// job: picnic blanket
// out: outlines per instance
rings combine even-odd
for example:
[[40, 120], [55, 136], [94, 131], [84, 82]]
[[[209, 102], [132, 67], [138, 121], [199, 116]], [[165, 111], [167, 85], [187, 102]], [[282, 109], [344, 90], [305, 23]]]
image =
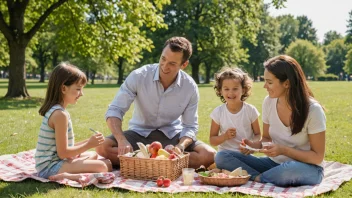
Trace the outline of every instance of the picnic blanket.
[[[338, 189], [340, 185], [344, 182], [351, 180], [352, 176], [352, 165], [348, 165], [335, 162], [325, 162], [325, 176], [321, 184], [313, 186], [305, 186], [284, 188], [275, 186], [271, 184], [266, 184], [250, 181], [244, 185], [233, 187], [220, 187], [201, 184], [197, 175], [195, 176], [195, 180], [191, 186], [184, 186], [182, 180], [182, 176], [171, 183], [170, 187], [166, 188], [162, 187], [158, 187], [154, 181], [147, 181], [128, 179], [121, 177], [119, 171], [117, 170], [107, 173], [103, 173], [104, 178], [107, 182], [109, 179], [114, 180], [110, 183], [106, 184], [100, 182], [98, 177], [103, 175], [99, 174], [81, 174], [84, 181], [84, 186], [77, 182], [65, 179], [57, 182], [61, 184], [68, 185], [74, 187], [83, 187], [89, 185], [95, 185], [96, 187], [105, 189], [114, 187], [139, 192], [164, 192], [171, 193], [194, 192], [213, 192], [221, 194], [229, 192], [236, 192], [254, 195], [274, 197], [301, 197], [317, 195], [330, 191]], [[43, 182], [52, 182], [48, 180], [38, 177], [35, 169], [34, 154], [35, 150], [31, 150], [16, 154], [12, 154], [0, 156], [0, 180], [15, 182], [21, 181], [25, 179], [30, 178]]]

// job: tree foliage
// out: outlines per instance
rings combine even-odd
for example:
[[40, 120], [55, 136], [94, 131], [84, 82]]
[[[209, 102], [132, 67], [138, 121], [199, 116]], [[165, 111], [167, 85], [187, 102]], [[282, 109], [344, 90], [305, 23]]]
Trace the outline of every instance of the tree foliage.
[[347, 21], [347, 25], [346, 38], [345, 43], [348, 44], [352, 44], [352, 9], [349, 13], [349, 19]]
[[242, 1], [228, 0], [221, 1], [217, 0], [202, 1], [194, 0], [174, 0], [171, 5], [165, 7], [163, 11], [165, 22], [168, 26], [168, 30], [158, 30], [152, 37], [157, 50], [153, 53], [146, 55], [145, 59], [157, 61], [153, 57], [159, 57], [163, 44], [167, 38], [174, 36], [183, 36], [187, 38], [192, 42], [193, 48], [193, 54], [190, 60], [192, 72], [192, 76], [197, 83], [199, 83], [199, 78], [200, 66], [204, 65], [208, 68], [214, 68], [225, 63], [233, 64], [234, 62], [238, 62], [245, 57], [244, 51], [240, 49], [241, 38], [245, 38], [254, 41], [256, 31], [258, 31], [259, 23], [260, 6], [261, 2], [257, 0]]
[[315, 45], [319, 42], [318, 41], [317, 34], [316, 35], [317, 30], [313, 27], [313, 23], [308, 17], [303, 15], [304, 16], [298, 16], [297, 19], [299, 23], [299, 28], [297, 36], [298, 39], [306, 40], [309, 41]]
[[249, 57], [248, 60], [244, 64], [245, 69], [250, 73], [252, 77], [256, 79], [260, 75], [262, 74], [263, 62], [269, 58], [279, 54], [279, 50], [281, 47], [279, 37], [280, 39], [280, 29], [278, 21], [274, 18], [269, 16], [268, 9], [267, 5], [264, 5], [262, 9], [263, 9], [260, 28], [256, 36], [255, 42], [252, 42], [245, 38], [243, 42], [243, 47], [247, 49]]
[[345, 63], [346, 57], [348, 50], [347, 46], [344, 44], [344, 40], [342, 39], [337, 39], [333, 41], [325, 48], [326, 54], [326, 65], [329, 66], [327, 70], [327, 73], [331, 73], [337, 75], [339, 75], [342, 71], [343, 73], [343, 68]]
[[301, 66], [307, 76], [311, 76], [316, 77], [322, 74], [326, 71], [327, 67], [325, 64], [324, 55], [323, 51], [317, 47], [315, 46], [310, 42], [306, 40], [301, 40], [299, 39], [294, 42], [290, 44], [286, 51], [286, 54], [296, 59]]
[[344, 64], [343, 70], [348, 74], [352, 74], [352, 49], [350, 49], [347, 54], [346, 57], [345, 66]]
[[50, 0], [44, 1], [14, 0], [0, 1], [0, 30], [8, 42], [10, 54], [9, 73], [10, 73], [7, 97], [25, 97], [29, 96], [25, 83], [25, 50], [31, 40], [45, 22], [49, 25], [54, 25], [58, 28], [56, 32], [61, 49], [65, 49], [69, 53], [73, 54], [77, 53], [88, 56], [102, 56], [107, 59], [117, 59], [122, 56], [131, 62], [137, 61], [141, 58], [139, 54], [143, 48], [151, 51], [152, 41], [146, 37], [145, 32], [140, 30], [144, 27], [153, 30], [167, 26], [163, 22], [163, 17], [160, 12], [163, 5], [169, 3], [169, 0], [126, 0], [98, 1], [84, 0], [80, 1], [68, 0]]
[[280, 42], [282, 46], [281, 50], [280, 48], [280, 53], [284, 53], [284, 52], [289, 45], [297, 39], [298, 32], [299, 28], [299, 24], [298, 20], [295, 19], [293, 15], [280, 15], [282, 16], [278, 16], [277, 19], [279, 21], [280, 27], [280, 31], [281, 35], [280, 38]]
[[333, 41], [337, 39], [340, 39], [344, 37], [339, 33], [336, 31], [331, 30], [324, 34], [324, 38], [323, 45], [328, 45]]

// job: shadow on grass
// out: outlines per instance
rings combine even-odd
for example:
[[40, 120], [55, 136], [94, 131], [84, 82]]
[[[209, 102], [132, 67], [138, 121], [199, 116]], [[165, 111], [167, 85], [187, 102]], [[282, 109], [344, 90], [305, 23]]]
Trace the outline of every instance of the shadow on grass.
[[35, 108], [41, 105], [44, 101], [44, 99], [42, 98], [34, 97], [22, 99], [20, 98], [16, 99], [18, 98], [11, 99], [2, 97], [1, 99], [0, 97], [0, 110], [6, 110], [10, 109], [13, 110], [29, 108]]
[[[40, 197], [42, 196], [44, 197], [46, 193], [50, 193], [50, 191], [61, 190], [67, 188], [67, 186], [53, 182], [50, 182], [46, 183], [37, 181], [33, 179], [26, 179], [26, 180], [19, 182], [2, 182], [7, 184], [6, 185], [6, 186], [1, 189], [0, 193], [0, 197], [29, 197], [34, 195], [35, 194]], [[102, 189], [98, 188], [93, 185], [89, 185], [91, 186], [84, 187], [83, 190], [86, 191], [91, 191], [93, 195], [94, 194], [100, 193], [96, 191], [105, 191], [110, 190], [115, 192], [123, 196], [124, 197], [126, 193], [130, 193], [130, 191], [124, 189], [116, 188], [106, 189]], [[68, 187], [73, 189], [71, 190], [77, 191], [77, 196], [79, 196], [79, 193], [83, 193], [82, 188], [78, 188], [70, 187]]]
[[[96, 84], [94, 85], [88, 84], [84, 87], [87, 88], [116, 88], [121, 86], [117, 84]], [[47, 83], [27, 83], [26, 85], [27, 89], [46, 89], [47, 87]], [[8, 84], [0, 84], [0, 89], [6, 89], [8, 88]]]
[[209, 84], [198, 84], [199, 89], [200, 88], [205, 87], [213, 87], [215, 85]]
[[37, 181], [30, 179], [25, 180], [19, 183], [17, 181], [16, 183], [12, 182], [3, 182], [7, 184], [7, 185], [1, 189], [0, 193], [0, 197], [26, 197], [30, 196], [34, 194], [41, 194], [46, 193], [51, 190], [54, 190], [60, 188], [60, 184], [56, 183], [41, 183]]

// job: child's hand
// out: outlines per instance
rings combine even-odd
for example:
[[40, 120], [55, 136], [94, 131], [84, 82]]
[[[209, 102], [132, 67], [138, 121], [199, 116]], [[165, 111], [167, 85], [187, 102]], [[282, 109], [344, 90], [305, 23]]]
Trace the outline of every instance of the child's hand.
[[105, 138], [103, 134], [101, 133], [97, 133], [99, 134], [96, 134], [90, 137], [90, 138], [87, 143], [89, 147], [89, 148], [93, 148], [98, 146], [104, 142]]
[[[253, 154], [255, 152], [253, 151], [252, 151], [246, 148], [240, 146], [239, 148], [241, 153], [245, 155]], [[247, 139], [242, 139], [241, 143], [239, 143], [243, 146], [247, 146], [245, 145], [251, 146], [252, 142]]]
[[235, 128], [229, 128], [225, 133], [226, 140], [228, 140], [236, 137], [236, 133], [237, 133]]

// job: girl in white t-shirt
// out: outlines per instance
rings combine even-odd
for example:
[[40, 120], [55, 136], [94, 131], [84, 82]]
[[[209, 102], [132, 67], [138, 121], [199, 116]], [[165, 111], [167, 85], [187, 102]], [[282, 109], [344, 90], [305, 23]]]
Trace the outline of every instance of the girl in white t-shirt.
[[[210, 116], [212, 120], [210, 132], [210, 145], [218, 146], [218, 151], [227, 150], [240, 152], [240, 144], [243, 139], [260, 140], [260, 129], [258, 120], [259, 112], [253, 105], [243, 102], [249, 97], [253, 81], [247, 74], [238, 68], [234, 68], [224, 67], [215, 77], [215, 85], [214, 87], [216, 94], [224, 104], [219, 106], [214, 109]], [[248, 149], [247, 154], [252, 153]]]
[[[218, 152], [215, 161], [219, 168], [224, 168], [230, 171], [240, 167], [248, 171], [251, 176], [251, 180], [264, 183], [272, 183], [277, 186], [288, 186], [315, 185], [320, 183], [324, 177], [323, 164], [325, 149], [325, 140], [326, 120], [323, 108], [313, 97], [313, 95], [307, 84], [306, 79], [301, 67], [297, 61], [291, 57], [285, 55], [281, 55], [270, 59], [264, 63], [264, 75], [265, 81], [264, 88], [267, 89], [269, 96], [264, 99], [263, 106], [263, 133], [261, 141], [244, 140], [244, 143], [253, 148], [260, 149], [259, 151], [268, 157], [256, 157], [252, 155], [246, 155], [248, 149], [241, 148], [242, 153], [234, 152]], [[263, 143], [271, 143], [267, 146]]]

